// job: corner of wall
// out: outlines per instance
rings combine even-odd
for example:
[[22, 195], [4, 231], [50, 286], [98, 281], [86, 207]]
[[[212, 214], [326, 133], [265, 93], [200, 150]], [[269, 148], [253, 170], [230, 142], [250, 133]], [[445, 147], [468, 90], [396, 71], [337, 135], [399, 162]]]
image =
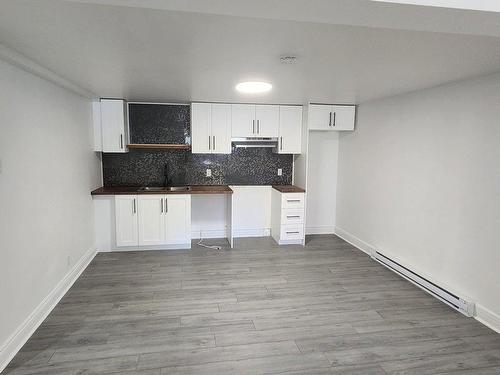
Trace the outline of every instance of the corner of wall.
[[65, 276], [34, 310], [30, 315], [2, 345], [0, 348], [0, 371], [1, 373], [17, 353], [28, 340], [36, 330], [47, 317], [57, 304], [67, 292], [93, 259], [97, 252], [95, 246], [88, 250]]

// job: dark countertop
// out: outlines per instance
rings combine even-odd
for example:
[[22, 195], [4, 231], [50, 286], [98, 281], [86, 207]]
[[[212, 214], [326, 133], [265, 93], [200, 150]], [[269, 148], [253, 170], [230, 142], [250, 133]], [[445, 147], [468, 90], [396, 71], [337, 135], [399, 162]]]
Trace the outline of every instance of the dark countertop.
[[293, 185], [273, 185], [272, 188], [282, 193], [302, 193], [306, 190]]
[[163, 190], [157, 191], [144, 191], [140, 190], [140, 187], [102, 187], [95, 190], [91, 192], [91, 195], [119, 195], [142, 194], [210, 194], [231, 194], [234, 192], [226, 185], [199, 185], [195, 186], [190, 186], [190, 190], [186, 191], [167, 191]]
[[[122, 195], [145, 194], [233, 194], [233, 190], [227, 185], [192, 185], [188, 191], [168, 191], [164, 190], [150, 191], [144, 191], [139, 187], [101, 187], [91, 192], [91, 195]], [[282, 193], [300, 193], [305, 192], [305, 190], [293, 185], [274, 185], [271, 187]]]

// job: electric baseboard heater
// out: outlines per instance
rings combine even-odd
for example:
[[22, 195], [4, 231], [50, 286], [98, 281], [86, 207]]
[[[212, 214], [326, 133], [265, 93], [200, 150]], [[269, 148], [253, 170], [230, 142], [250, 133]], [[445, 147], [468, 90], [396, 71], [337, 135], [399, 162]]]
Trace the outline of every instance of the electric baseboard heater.
[[439, 286], [420, 276], [406, 267], [398, 263], [377, 251], [374, 251], [372, 257], [378, 262], [407, 279], [422, 289], [466, 316], [471, 317], [475, 315], [475, 303], [467, 301]]

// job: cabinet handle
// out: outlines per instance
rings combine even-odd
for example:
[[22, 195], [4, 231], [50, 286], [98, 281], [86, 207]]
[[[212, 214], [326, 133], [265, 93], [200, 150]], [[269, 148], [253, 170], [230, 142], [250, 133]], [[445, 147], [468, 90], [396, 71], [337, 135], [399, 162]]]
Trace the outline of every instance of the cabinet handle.
[[120, 149], [123, 149], [123, 134], [120, 134]]
[[287, 215], [287, 218], [300, 218], [300, 215]]
[[133, 202], [133, 214], [136, 214], [136, 200], [134, 197]]
[[333, 115], [333, 127], [337, 126], [336, 125], [336, 112], [334, 112]]
[[332, 125], [332, 112], [330, 112], [329, 115], [329, 127], [333, 126]]
[[160, 204], [161, 208], [161, 213], [163, 213], [163, 197], [161, 200], [161, 206]]
[[257, 134], [260, 134], [260, 120], [257, 120]]
[[211, 138], [212, 137], [208, 136], [208, 147], [210, 151], [211, 149]]
[[213, 136], [213, 149], [215, 152], [216, 148], [216, 138], [217, 137]]
[[301, 232], [297, 231], [286, 231], [287, 234], [298, 234]]
[[168, 201], [166, 197], [165, 200], [165, 213], [168, 213]]
[[284, 149], [283, 148], [283, 139], [284, 138], [280, 137], [280, 150]]
[[252, 133], [255, 134], [255, 120], [252, 120]]
[[287, 202], [300, 202], [300, 199], [287, 199]]

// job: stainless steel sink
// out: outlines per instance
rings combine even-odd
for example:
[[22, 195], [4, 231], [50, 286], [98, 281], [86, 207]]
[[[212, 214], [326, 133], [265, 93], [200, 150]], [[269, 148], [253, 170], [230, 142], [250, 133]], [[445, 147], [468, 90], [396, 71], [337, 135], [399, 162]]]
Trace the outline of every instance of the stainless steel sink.
[[176, 186], [174, 187], [167, 187], [166, 190], [169, 191], [188, 191], [192, 189], [188, 186]]
[[168, 190], [164, 187], [142, 187], [138, 190], [141, 191], [165, 191]]
[[148, 191], [155, 192], [170, 191], [174, 192], [181, 191], [189, 191], [191, 188], [188, 186], [173, 186], [169, 187], [142, 187], [138, 190], [141, 191]]

